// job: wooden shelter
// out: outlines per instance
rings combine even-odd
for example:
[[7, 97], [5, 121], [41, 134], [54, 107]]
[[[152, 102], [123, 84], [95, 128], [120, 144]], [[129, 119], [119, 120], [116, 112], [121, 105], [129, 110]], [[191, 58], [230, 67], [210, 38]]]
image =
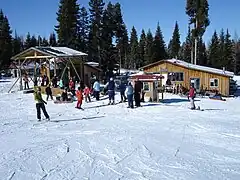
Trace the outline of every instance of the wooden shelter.
[[145, 94], [145, 97], [151, 99], [151, 101], [159, 102], [159, 93], [161, 92], [162, 84], [162, 80], [164, 77], [159, 74], [148, 74], [140, 72], [136, 74], [130, 75], [129, 81], [133, 84], [134, 87], [134, 84], [137, 79], [143, 83], [143, 90]]
[[162, 60], [145, 66], [141, 68], [144, 72], [159, 73], [165, 77], [162, 85], [165, 85], [167, 80], [170, 81], [172, 86], [180, 85], [185, 88], [189, 90], [190, 85], [193, 85], [197, 92], [207, 91], [212, 92], [218, 91], [221, 94], [225, 96], [229, 96], [230, 78], [234, 77], [234, 73], [227, 71], [223, 68], [222, 70], [198, 65], [196, 65], [179, 60], [175, 59], [170, 59], [166, 60]]
[[77, 75], [78, 79], [84, 81], [84, 59], [87, 55], [86, 53], [80, 52], [70, 48], [66, 47], [32, 47], [18, 54], [11, 58], [15, 63], [19, 71], [19, 77], [15, 83], [13, 85], [9, 91], [11, 90], [13, 86], [17, 83], [18, 80], [20, 80], [20, 90], [24, 89], [23, 88], [22, 83], [22, 71], [24, 70], [23, 66], [30, 63], [34, 63], [34, 76], [37, 76], [37, 68], [41, 69], [40, 70], [40, 74], [44, 74], [48, 76], [49, 80], [51, 80], [50, 66], [53, 65], [54, 67], [54, 76], [57, 76], [57, 67], [59, 64], [63, 64], [65, 66], [62, 68], [58, 68], [62, 71], [58, 74], [62, 77], [66, 70], [66, 69], [70, 69], [69, 74], [73, 72]]

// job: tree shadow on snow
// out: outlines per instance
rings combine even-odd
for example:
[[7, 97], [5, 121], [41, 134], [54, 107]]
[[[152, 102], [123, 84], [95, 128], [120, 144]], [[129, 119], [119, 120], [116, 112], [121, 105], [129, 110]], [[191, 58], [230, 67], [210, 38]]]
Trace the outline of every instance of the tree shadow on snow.
[[[173, 98], [171, 99], [164, 99], [160, 102], [167, 104], [176, 103], [187, 102], [191, 102], [187, 99]], [[197, 101], [201, 101], [199, 100], [193, 100], [196, 102]]]
[[5, 83], [10, 82], [12, 81], [6, 80], [0, 80], [0, 83]]
[[217, 109], [211, 108], [207, 108], [209, 109], [204, 109], [204, 111], [223, 111], [227, 109], [219, 109], [215, 108]]
[[75, 121], [88, 120], [101, 118], [106, 116], [93, 116], [91, 117], [80, 118], [70, 119], [64, 119], [54, 120], [50, 120], [50, 122], [70, 122]]
[[92, 106], [83, 108], [85, 109], [89, 109], [98, 108], [106, 106], [110, 106], [107, 104], [101, 104], [103, 105]]
[[150, 103], [148, 104], [143, 104], [142, 107], [146, 107], [157, 106], [161, 105], [161, 103]]

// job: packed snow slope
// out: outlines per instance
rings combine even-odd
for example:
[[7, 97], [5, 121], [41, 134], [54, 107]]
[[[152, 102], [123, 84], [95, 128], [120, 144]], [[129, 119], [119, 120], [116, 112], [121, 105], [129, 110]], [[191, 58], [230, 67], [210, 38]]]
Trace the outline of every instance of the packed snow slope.
[[3, 91], [11, 85], [7, 82], [1, 82], [0, 111], [0, 179], [13, 180], [112, 180], [225, 180], [240, 180], [240, 111], [239, 107], [240, 99], [231, 98], [224, 102], [211, 100], [206, 98], [197, 99], [196, 104], [206, 111], [193, 111], [188, 109], [189, 103], [185, 98], [166, 94], [164, 103], [156, 104], [144, 103], [142, 107], [135, 109], [127, 109], [125, 104], [120, 104], [113, 106], [101, 106], [107, 103], [107, 99], [97, 102], [83, 103], [84, 111], [75, 109], [75, 104], [54, 104], [50, 100], [46, 106], [51, 118], [51, 122], [37, 123], [35, 106], [32, 94], [23, 94], [19, 92], [8, 94]]

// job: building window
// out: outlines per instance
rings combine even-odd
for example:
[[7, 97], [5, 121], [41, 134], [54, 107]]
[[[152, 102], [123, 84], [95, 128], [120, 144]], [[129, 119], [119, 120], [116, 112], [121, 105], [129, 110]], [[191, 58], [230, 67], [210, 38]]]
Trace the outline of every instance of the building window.
[[210, 79], [210, 87], [218, 87], [219, 85], [219, 79], [215, 78], [211, 78], [213, 79]]
[[170, 79], [172, 81], [184, 81], [184, 73], [182, 72], [170, 72], [172, 73], [168, 73], [168, 79]]
[[150, 91], [150, 86], [148, 82], [143, 82], [143, 89], [145, 92]]

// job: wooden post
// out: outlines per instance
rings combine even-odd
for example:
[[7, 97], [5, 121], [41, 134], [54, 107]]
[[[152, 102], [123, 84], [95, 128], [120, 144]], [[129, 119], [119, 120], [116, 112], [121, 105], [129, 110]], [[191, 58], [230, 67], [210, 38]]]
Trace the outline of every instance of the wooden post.
[[76, 69], [71, 59], [69, 58], [70, 63], [71, 63], [73, 68], [76, 73], [76, 74], [78, 77], [81, 82], [81, 76], [80, 78], [79, 74]]
[[56, 69], [56, 58], [54, 58], [54, 76], [58, 75], [57, 74]]
[[49, 84], [51, 80], [51, 72], [50, 74], [51, 69], [50, 65], [50, 61], [47, 57], [46, 60], [46, 66], [48, 62], [47, 71], [47, 76], [49, 80]]
[[20, 85], [20, 91], [23, 90], [22, 78], [21, 67], [21, 62], [19, 58], [19, 71]]
[[85, 61], [84, 56], [82, 56], [81, 59], [81, 76], [84, 83], [86, 83], [85, 80], [85, 65], [84, 67]]

